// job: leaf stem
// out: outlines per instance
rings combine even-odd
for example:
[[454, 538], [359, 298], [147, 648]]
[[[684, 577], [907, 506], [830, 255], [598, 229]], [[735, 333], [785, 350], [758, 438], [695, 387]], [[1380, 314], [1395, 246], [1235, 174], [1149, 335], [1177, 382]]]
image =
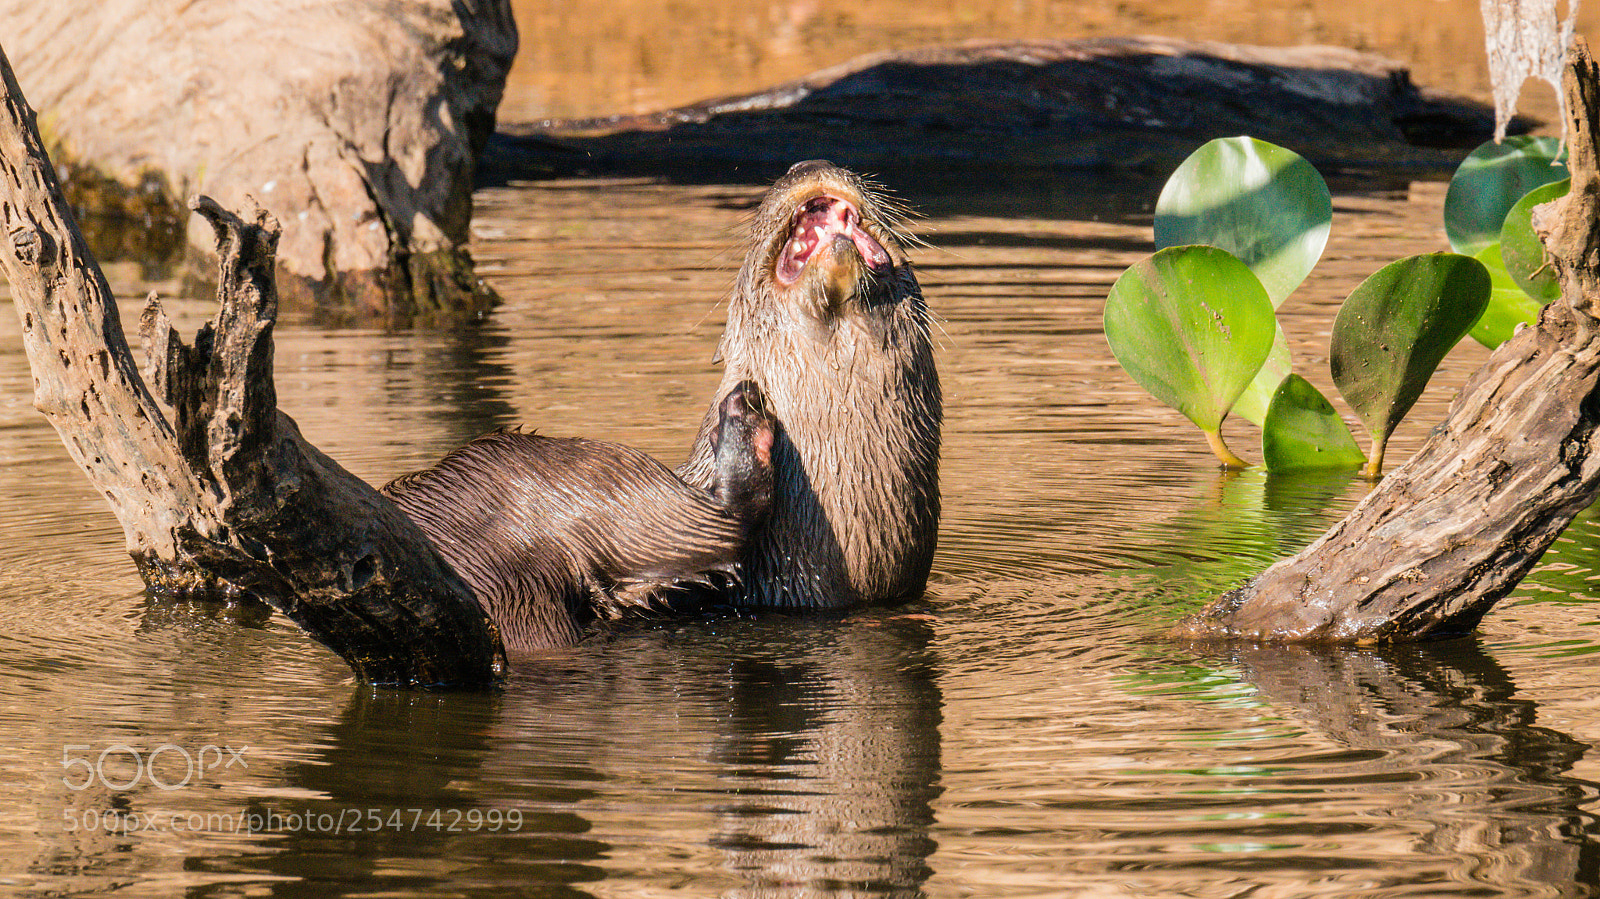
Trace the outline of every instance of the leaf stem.
[[1203, 431], [1213, 452], [1222, 463], [1225, 468], [1242, 470], [1250, 467], [1248, 463], [1236, 456], [1226, 445], [1219, 431], [1208, 431]]
[[1368, 461], [1361, 473], [1369, 479], [1376, 479], [1381, 477], [1385, 451], [1388, 437], [1373, 433], [1371, 437], [1372, 441], [1372, 450]]

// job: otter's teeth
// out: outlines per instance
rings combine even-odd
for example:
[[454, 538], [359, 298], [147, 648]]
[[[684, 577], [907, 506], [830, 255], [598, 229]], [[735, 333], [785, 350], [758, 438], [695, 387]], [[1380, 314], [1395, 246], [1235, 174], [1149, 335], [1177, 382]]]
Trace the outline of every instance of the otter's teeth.
[[821, 196], [809, 201], [796, 213], [790, 241], [785, 245], [775, 272], [780, 283], [791, 284], [798, 279], [809, 261], [828, 239], [841, 238], [852, 243], [869, 269], [880, 272], [892, 264], [891, 258], [882, 246], [861, 227], [859, 213], [852, 204], [831, 196]]

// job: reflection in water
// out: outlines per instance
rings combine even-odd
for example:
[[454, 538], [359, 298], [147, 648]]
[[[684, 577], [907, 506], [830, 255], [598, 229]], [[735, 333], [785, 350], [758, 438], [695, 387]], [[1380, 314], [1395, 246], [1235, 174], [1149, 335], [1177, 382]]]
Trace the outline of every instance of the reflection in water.
[[[195, 869], [267, 883], [275, 896], [488, 892], [512, 878], [550, 896], [612, 895], [600, 882], [621, 877], [647, 891], [720, 870], [724, 896], [915, 896], [930, 873], [932, 802], [938, 796], [940, 700], [924, 617], [887, 612], [840, 623], [784, 619], [726, 624], [726, 637], [674, 630], [619, 636], [543, 666], [528, 666], [503, 694], [413, 693], [354, 688], [336, 721], [297, 738], [309, 751], [272, 774], [281, 784], [237, 809], [263, 830], [245, 849], [227, 843], [189, 858]], [[641, 813], [671, 824], [640, 831], [634, 818]], [[108, 847], [77, 847], [92, 858]], [[210, 884], [190, 892], [211, 896]]]
[[[318, 433], [310, 438], [318, 445], [348, 447], [336, 461], [372, 482], [380, 484], [401, 473], [436, 461], [443, 453], [497, 427], [520, 423], [511, 399], [519, 375], [506, 360], [510, 337], [505, 328], [491, 324], [440, 333], [371, 334], [357, 349], [336, 332], [280, 332], [277, 356], [278, 384], [290, 386], [292, 394], [280, 402], [287, 413]], [[409, 461], [411, 469], [395, 468], [395, 457]]]
[[1230, 657], [1263, 698], [1368, 759], [1352, 768], [1368, 783], [1399, 775], [1414, 779], [1395, 763], [1409, 758], [1423, 772], [1420, 782], [1395, 791], [1391, 815], [1429, 824], [1418, 836], [1429, 853], [1476, 862], [1450, 873], [1462, 889], [1476, 886], [1529, 895], [1592, 895], [1600, 881], [1600, 857], [1595, 816], [1584, 810], [1600, 785], [1572, 777], [1571, 770], [1590, 748], [1564, 732], [1536, 725], [1537, 704], [1519, 697], [1509, 674], [1473, 638], [1434, 645], [1349, 649], [1261, 647], [1236, 650]]
[[713, 756], [725, 769], [723, 779], [730, 794], [713, 844], [727, 853], [726, 866], [747, 881], [733, 896], [841, 895], [916, 896], [931, 871], [927, 860], [934, 850], [932, 803], [939, 793], [940, 699], [929, 644], [932, 632], [921, 615], [862, 618], [855, 629], [835, 635], [827, 652], [792, 656], [780, 661], [738, 659], [729, 669], [727, 732], [720, 737]]
[[[209, 866], [275, 883], [272, 894], [286, 897], [361, 894], [376, 888], [392, 893], [486, 892], [510, 878], [540, 886], [541, 896], [590, 896], [579, 885], [604, 879], [598, 863], [610, 847], [587, 836], [590, 826], [578, 810], [598, 793], [587, 786], [600, 776], [582, 761], [543, 763], [540, 778], [502, 784], [485, 772], [486, 761], [501, 751], [497, 729], [504, 705], [517, 699], [514, 695], [385, 691], [358, 687], [328, 732], [312, 741], [314, 753], [282, 771], [286, 788], [275, 797], [250, 800], [241, 811], [274, 835], [271, 854], [237, 857], [225, 855], [204, 861]], [[329, 874], [346, 887], [330, 888]]]
[[391, 366], [392, 379], [383, 385], [389, 403], [436, 410], [441, 429], [438, 439], [449, 445], [461, 445], [492, 429], [516, 423], [514, 411], [506, 398], [507, 387], [516, 377], [504, 360], [504, 352], [511, 339], [503, 330], [491, 327], [468, 327], [446, 333], [439, 340], [413, 341], [411, 358], [392, 357]]

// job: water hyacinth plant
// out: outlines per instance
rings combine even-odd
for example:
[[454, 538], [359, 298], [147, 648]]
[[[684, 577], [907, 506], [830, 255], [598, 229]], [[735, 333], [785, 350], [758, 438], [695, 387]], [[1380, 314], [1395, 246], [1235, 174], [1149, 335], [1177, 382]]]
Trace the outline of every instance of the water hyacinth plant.
[[1261, 369], [1275, 341], [1276, 323], [1273, 307], [1260, 281], [1244, 263], [1223, 249], [1197, 245], [1164, 249], [1129, 268], [1114, 284], [1104, 311], [1105, 333], [1121, 366], [1154, 397], [1188, 417], [1206, 436], [1215, 454], [1229, 467], [1246, 467], [1225, 445], [1220, 433], [1222, 421]]
[[[1190, 245], [1211, 245], [1233, 254], [1257, 276], [1276, 310], [1312, 271], [1326, 244], [1331, 225], [1331, 196], [1321, 175], [1299, 155], [1272, 144], [1248, 138], [1213, 140], [1189, 156], [1167, 181], [1157, 201], [1154, 224], [1155, 243], [1158, 249]], [[1293, 368], [1285, 334], [1277, 328], [1270, 353], [1232, 411], [1261, 427], [1278, 384]]]
[[1330, 402], [1308, 380], [1296, 375], [1275, 310], [1311, 272], [1323, 251], [1331, 224], [1331, 199], [1323, 178], [1298, 154], [1250, 137], [1213, 140], [1194, 152], [1169, 179], [1155, 208], [1156, 253], [1129, 268], [1111, 288], [1105, 308], [1105, 332], [1115, 358], [1154, 397], [1181, 412], [1202, 430], [1218, 459], [1230, 469], [1248, 466], [1222, 441], [1221, 424], [1233, 411], [1261, 426], [1263, 456], [1269, 472], [1366, 466], [1369, 476], [1379, 475], [1387, 438], [1418, 397], [1440, 361], [1482, 315], [1490, 290], [1490, 274], [1475, 259], [1455, 253], [1412, 256], [1385, 267], [1354, 290], [1335, 321], [1331, 355], [1334, 383], [1366, 427], [1372, 443], [1369, 461]]
[[1443, 358], [1466, 334], [1487, 303], [1491, 280], [1484, 266], [1473, 258], [1449, 252], [1408, 257], [1386, 265], [1356, 288], [1340, 308], [1331, 334], [1330, 367], [1336, 386], [1367, 429], [1372, 447], [1366, 472], [1373, 477], [1380, 473], [1386, 444], [1396, 425], [1412, 407]]
[[1561, 146], [1554, 137], [1515, 136], [1499, 144], [1487, 142], [1468, 155], [1454, 173], [1446, 197], [1443, 215], [1447, 239], [1456, 252], [1471, 255], [1488, 268], [1493, 287], [1485, 311], [1469, 332], [1473, 338], [1492, 349], [1509, 338], [1520, 324], [1533, 324], [1543, 306], [1559, 296], [1559, 287], [1545, 262], [1545, 251], [1531, 224], [1532, 207], [1564, 196], [1571, 185], [1566, 168], [1559, 160]]

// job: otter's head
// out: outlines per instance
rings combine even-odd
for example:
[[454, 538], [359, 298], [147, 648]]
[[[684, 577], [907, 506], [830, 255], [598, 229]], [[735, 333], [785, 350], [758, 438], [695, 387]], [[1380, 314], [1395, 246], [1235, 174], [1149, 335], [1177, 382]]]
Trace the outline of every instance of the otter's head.
[[742, 272], [758, 282], [740, 293], [765, 296], [822, 320], [851, 311], [864, 311], [893, 300], [894, 273], [906, 263], [899, 226], [903, 212], [859, 176], [819, 159], [796, 164], [768, 193], [757, 212], [752, 232], [754, 240]]
[[772, 506], [774, 476], [772, 454], [776, 433], [776, 423], [767, 409], [759, 387], [749, 380], [740, 383], [725, 397], [718, 408], [719, 420], [716, 428], [709, 432], [715, 464], [715, 478], [709, 487], [729, 516], [740, 522], [748, 533], [765, 520]]

